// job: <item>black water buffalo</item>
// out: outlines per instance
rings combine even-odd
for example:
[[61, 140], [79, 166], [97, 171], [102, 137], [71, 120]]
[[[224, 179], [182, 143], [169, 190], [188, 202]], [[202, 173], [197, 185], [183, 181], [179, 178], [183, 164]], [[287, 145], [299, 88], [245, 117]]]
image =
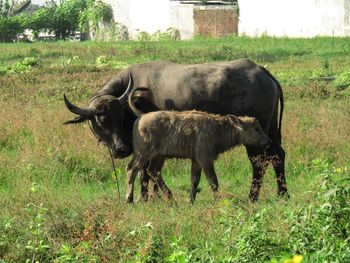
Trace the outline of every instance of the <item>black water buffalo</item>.
[[[269, 71], [247, 59], [240, 59], [233, 61], [188, 65], [162, 61], [151, 62], [134, 65], [118, 73], [116, 77], [112, 79], [91, 99], [87, 108], [76, 107], [65, 97], [66, 108], [79, 116], [65, 123], [77, 123], [89, 120], [94, 135], [110, 148], [115, 158], [124, 158], [132, 153], [132, 127], [136, 119], [135, 112], [147, 112], [159, 110], [197, 110], [224, 115], [229, 114], [251, 116], [259, 120], [262, 128], [273, 142], [267, 151], [259, 147], [245, 146], [253, 168], [252, 182], [249, 197], [251, 201], [256, 201], [259, 194], [263, 176], [269, 163], [273, 165], [277, 178], [278, 194], [282, 196], [288, 196], [285, 178], [285, 152], [281, 145], [281, 127], [283, 111], [283, 93], [280, 85]], [[149, 178], [145, 172], [141, 179], [141, 198], [147, 198], [147, 183]], [[136, 106], [131, 109], [130, 102]], [[278, 115], [278, 107], [280, 101], [280, 110]]]

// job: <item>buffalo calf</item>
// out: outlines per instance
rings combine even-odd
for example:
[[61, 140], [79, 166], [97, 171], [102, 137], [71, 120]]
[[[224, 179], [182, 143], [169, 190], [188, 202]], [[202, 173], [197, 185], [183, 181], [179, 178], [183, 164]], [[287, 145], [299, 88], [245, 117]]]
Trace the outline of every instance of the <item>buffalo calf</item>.
[[203, 169], [207, 179], [215, 195], [218, 188], [218, 182], [214, 167], [214, 162], [220, 154], [240, 144], [265, 148], [272, 142], [263, 131], [259, 123], [255, 118], [249, 117], [237, 117], [233, 115], [222, 116], [196, 111], [186, 111], [182, 112], [168, 111], [158, 111], [145, 114], [136, 120], [133, 129], [133, 143], [134, 151], [132, 160], [128, 166], [127, 170], [127, 189], [126, 202], [133, 202], [133, 190], [135, 177], [142, 169], [145, 164], [149, 162], [148, 172], [157, 183], [168, 198], [172, 198], [171, 192], [164, 182], [160, 173], [166, 158], [187, 158], [192, 160], [191, 176], [192, 186], [190, 197], [191, 202], [194, 201], [200, 178], [201, 169]]

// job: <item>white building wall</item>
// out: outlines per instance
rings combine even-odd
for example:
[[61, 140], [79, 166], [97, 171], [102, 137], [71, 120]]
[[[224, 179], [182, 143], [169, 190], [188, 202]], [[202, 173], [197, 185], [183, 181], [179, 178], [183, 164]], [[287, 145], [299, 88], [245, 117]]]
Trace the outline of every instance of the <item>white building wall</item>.
[[165, 31], [169, 26], [169, 1], [167, 0], [103, 0], [112, 6], [114, 14], [114, 20], [123, 24], [128, 28], [131, 35], [135, 35], [140, 31], [145, 31], [149, 33], [153, 33], [158, 30]]
[[[239, 0], [239, 22], [238, 29], [240, 35], [259, 36], [266, 34], [272, 36], [304, 37], [323, 36], [350, 36], [350, 0]], [[165, 30], [170, 27], [174, 27], [179, 30], [182, 39], [188, 39], [192, 37], [194, 32], [193, 5], [191, 4], [182, 5], [177, 2], [166, 0], [103, 0], [113, 7], [115, 20], [127, 26], [131, 35], [135, 35], [139, 31], [145, 31], [149, 33], [153, 33], [158, 30]]]
[[259, 36], [265, 34], [275, 36], [304, 37], [323, 36], [342, 36], [349, 35], [349, 0], [263, 0], [239, 0], [240, 13], [239, 20], [239, 35]]
[[192, 38], [194, 33], [194, 29], [193, 4], [179, 4], [178, 2], [172, 3], [170, 3], [169, 12], [169, 26], [175, 28], [179, 30], [181, 39], [188, 39]]

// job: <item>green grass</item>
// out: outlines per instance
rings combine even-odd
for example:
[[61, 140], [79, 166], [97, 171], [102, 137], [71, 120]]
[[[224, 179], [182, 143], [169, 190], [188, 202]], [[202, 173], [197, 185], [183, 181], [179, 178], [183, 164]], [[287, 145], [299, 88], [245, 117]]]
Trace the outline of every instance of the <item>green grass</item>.
[[[217, 39], [198, 38], [190, 41], [166, 42], [90, 42], [74, 43], [68, 42], [21, 44], [0, 44], [0, 201], [0, 261], [11, 262], [109, 262], [286, 262], [296, 255], [302, 255], [305, 262], [349, 262], [349, 180], [350, 159], [349, 64], [350, 42], [348, 38], [321, 38], [307, 39], [226, 37]], [[276, 199], [276, 179], [271, 167], [266, 174], [258, 204], [249, 204], [248, 198], [251, 176], [251, 168], [244, 149], [240, 147], [222, 155], [216, 163], [221, 192], [227, 197], [214, 202], [209, 185], [203, 175], [195, 205], [189, 206], [190, 164], [185, 160], [168, 160], [162, 175], [175, 196], [176, 204], [170, 204], [162, 199], [127, 206], [118, 196], [108, 152], [103, 146], [98, 146], [87, 125], [63, 126], [63, 122], [72, 117], [63, 104], [63, 92], [80, 105], [86, 105], [88, 98], [123, 67], [139, 62], [162, 59], [183, 63], [199, 63], [217, 60], [229, 60], [245, 57], [267, 67], [281, 83], [285, 96], [285, 107], [283, 123], [283, 145], [287, 152], [286, 163], [287, 185], [292, 198], [288, 201]], [[116, 161], [122, 196], [125, 184], [124, 168], [129, 159]], [[336, 79], [325, 81], [325, 76]]]

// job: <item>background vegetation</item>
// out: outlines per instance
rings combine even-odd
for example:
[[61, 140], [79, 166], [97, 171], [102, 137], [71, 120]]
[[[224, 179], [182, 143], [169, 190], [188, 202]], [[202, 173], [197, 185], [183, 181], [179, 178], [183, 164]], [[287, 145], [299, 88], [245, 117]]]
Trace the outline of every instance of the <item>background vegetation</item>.
[[24, 33], [25, 30], [33, 30], [34, 40], [37, 40], [40, 32], [50, 33], [54, 33], [56, 40], [62, 39], [66, 39], [70, 37], [75, 37], [78, 31], [81, 38], [86, 37], [85, 33], [95, 31], [99, 28], [99, 24], [107, 23], [111, 23], [113, 19], [113, 15], [111, 6], [99, 0], [68, 0], [56, 1], [52, 0], [46, 2], [45, 6], [40, 6], [32, 5], [30, 0], [21, 1], [11, 0], [0, 0], [0, 42], [9, 42], [17, 40], [28, 41], [28, 39], [19, 39], [18, 36]]
[[[226, 37], [218, 39], [195, 39], [191, 41], [88, 42], [78, 43], [69, 42], [22, 44], [0, 44], [0, 190], [0, 261], [12, 262], [152, 262], [350, 262], [350, 194], [349, 190], [350, 148], [349, 100], [350, 70], [350, 42], [348, 38], [317, 38], [309, 39]], [[251, 205], [247, 199], [251, 178], [251, 169], [244, 148], [238, 148], [221, 156], [216, 164], [223, 199], [214, 202], [207, 181], [202, 179], [196, 204], [191, 207], [188, 202], [190, 175], [189, 161], [184, 160], [167, 160], [163, 175], [174, 194], [177, 204], [171, 205], [161, 199], [146, 203], [127, 205], [117, 198], [115, 182], [108, 153], [104, 146], [98, 146], [87, 125], [63, 126], [63, 122], [72, 117], [63, 104], [63, 92], [79, 105], [86, 105], [88, 98], [121, 69], [135, 63], [153, 60], [166, 59], [181, 63], [194, 63], [234, 59], [246, 57], [267, 67], [281, 83], [285, 94], [285, 108], [283, 124], [283, 144], [287, 152], [286, 166], [287, 182], [291, 196], [290, 200], [276, 199], [276, 180], [271, 170], [265, 175], [260, 201]], [[124, 187], [124, 167], [129, 159], [117, 161], [119, 184]]]

